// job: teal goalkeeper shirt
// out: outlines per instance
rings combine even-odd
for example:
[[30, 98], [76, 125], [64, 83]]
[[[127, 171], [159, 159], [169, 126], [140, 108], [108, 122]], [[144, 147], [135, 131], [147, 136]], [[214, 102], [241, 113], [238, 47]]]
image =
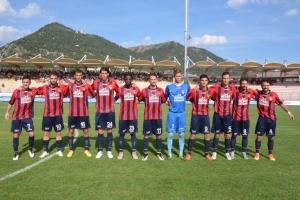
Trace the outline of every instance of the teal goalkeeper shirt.
[[176, 113], [186, 112], [185, 111], [185, 107], [187, 96], [190, 90], [190, 87], [186, 84], [183, 83], [179, 84], [172, 83], [172, 84], [167, 85], [166, 89], [165, 90], [165, 96], [166, 98], [171, 104], [169, 111]]

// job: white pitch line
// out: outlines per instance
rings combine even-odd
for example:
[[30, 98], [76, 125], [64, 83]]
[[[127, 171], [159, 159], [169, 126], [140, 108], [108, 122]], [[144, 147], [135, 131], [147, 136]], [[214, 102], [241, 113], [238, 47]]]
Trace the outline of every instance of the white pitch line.
[[[22, 169], [12, 173], [0, 178], [0, 182], [13, 177], [26, 171], [46, 161], [50, 159], [56, 155], [58, 154], [54, 153], [42, 159], [37, 162], [34, 163]], [[78, 129], [75, 129], [74, 142], [75, 143], [78, 137], [79, 133], [77, 130]]]

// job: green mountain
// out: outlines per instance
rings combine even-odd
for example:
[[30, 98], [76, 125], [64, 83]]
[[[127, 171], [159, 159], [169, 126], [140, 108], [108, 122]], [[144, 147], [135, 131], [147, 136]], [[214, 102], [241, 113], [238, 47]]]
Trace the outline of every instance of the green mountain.
[[105, 60], [106, 55], [108, 55], [112, 58], [119, 58], [128, 60], [130, 55], [132, 55], [132, 52], [118, 45], [107, 40], [102, 37], [95, 35], [87, 34], [80, 32], [76, 31], [61, 24], [57, 23], [52, 23], [43, 27], [37, 31], [27, 36], [12, 42], [0, 48], [0, 54], [6, 57], [18, 53], [20, 57], [27, 59], [40, 54], [45, 58], [54, 59], [58, 57], [63, 53], [66, 57], [74, 59], [79, 61], [85, 54], [90, 59], [99, 59], [103, 61]]
[[[106, 55], [110, 55], [110, 59], [120, 59], [129, 60], [129, 56], [136, 60], [138, 59], [151, 60], [152, 56], [153, 56], [156, 62], [163, 60], [172, 60], [175, 56], [181, 64], [182, 69], [184, 64], [184, 46], [175, 42], [169, 42], [152, 45], [132, 47], [130, 48], [124, 48], [99, 36], [90, 34], [83, 33], [82, 31], [76, 31], [61, 24], [57, 23], [50, 23], [37, 31], [27, 36], [11, 42], [0, 48], [0, 57], [6, 58], [5, 57], [18, 53], [21, 58], [28, 59], [40, 54], [45, 58], [54, 59], [58, 57], [62, 54], [68, 58], [79, 60], [86, 54], [88, 59], [99, 59], [103, 61], [105, 60]], [[190, 47], [188, 49], [188, 56], [195, 62], [206, 59], [207, 56], [218, 63], [225, 60], [202, 48]]]

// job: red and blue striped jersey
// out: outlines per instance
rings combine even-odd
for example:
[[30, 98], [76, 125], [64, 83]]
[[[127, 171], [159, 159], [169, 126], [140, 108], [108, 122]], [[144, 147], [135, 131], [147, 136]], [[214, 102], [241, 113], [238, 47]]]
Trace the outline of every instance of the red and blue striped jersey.
[[275, 104], [280, 105], [284, 102], [279, 98], [277, 93], [272, 91], [268, 92], [270, 93], [265, 94], [261, 91], [259, 91], [255, 97], [255, 98], [257, 102], [257, 109], [259, 116], [260, 116], [264, 118], [268, 118], [274, 121], [276, 121], [275, 106]]
[[20, 120], [28, 118], [32, 118], [34, 117], [34, 113], [33, 109], [35, 94], [36, 96], [37, 90], [34, 88], [26, 90], [20, 89], [15, 89], [9, 102], [10, 105], [14, 105], [15, 104], [12, 117], [13, 120]]
[[54, 87], [53, 87], [50, 85], [45, 85], [40, 87], [39, 86], [37, 93], [39, 95], [43, 95], [45, 99], [44, 112], [43, 116], [48, 117], [54, 117], [59, 116], [63, 114], [63, 101], [64, 95], [66, 92], [66, 86], [62, 85], [58, 85]]
[[249, 104], [252, 98], [253, 99], [255, 97], [256, 93], [256, 91], [249, 89], [248, 88], [245, 92], [241, 92], [238, 88], [233, 94], [233, 98], [232, 115], [232, 119], [234, 120], [241, 121], [245, 121], [250, 120], [249, 108]]
[[138, 116], [138, 105], [137, 107], [138, 102], [138, 98], [140, 95], [140, 89], [137, 87], [132, 87], [126, 88], [125, 86], [121, 86], [119, 89], [120, 101], [120, 108], [119, 119], [122, 120], [137, 120]]
[[95, 80], [92, 85], [92, 89], [96, 91], [97, 95], [96, 96], [96, 112], [99, 113], [110, 113], [115, 111], [114, 107], [115, 97], [115, 95], [118, 99], [119, 95], [119, 87], [115, 80], [109, 80], [104, 82], [101, 80]]
[[88, 107], [88, 96], [93, 97], [96, 95], [90, 85], [86, 84], [82, 84], [70, 83], [67, 87], [66, 92], [66, 96], [69, 96], [70, 98], [69, 109], [69, 116], [78, 117], [89, 116]]
[[211, 98], [212, 92], [213, 94], [212, 89], [202, 90], [200, 90], [192, 89], [188, 94], [187, 100], [193, 103], [192, 114], [194, 115], [209, 115], [209, 102]]
[[218, 114], [220, 115], [218, 116], [227, 116], [230, 114], [231, 108], [231, 104], [232, 96], [234, 92], [236, 89], [237, 88], [233, 85], [232, 84], [227, 86], [226, 87], [221, 84], [217, 84], [211, 87], [211, 89], [213, 89], [212, 99], [214, 100], [214, 112]]
[[139, 97], [139, 101], [143, 101], [145, 102], [144, 115], [144, 120], [153, 120], [162, 119], [162, 103], [165, 103], [166, 101], [165, 95], [164, 94], [164, 90], [161, 88], [157, 87], [153, 89], [149, 87], [142, 89], [141, 96]]

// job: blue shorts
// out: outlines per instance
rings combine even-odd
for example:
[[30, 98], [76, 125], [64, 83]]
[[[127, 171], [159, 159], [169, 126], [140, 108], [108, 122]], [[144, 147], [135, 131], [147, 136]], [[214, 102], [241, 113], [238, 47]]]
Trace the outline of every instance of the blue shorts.
[[232, 122], [231, 115], [227, 115], [227, 116], [220, 117], [219, 114], [215, 113], [214, 113], [213, 117], [212, 126], [212, 132], [215, 133], [219, 134], [222, 133], [230, 133], [232, 132], [231, 127]]
[[91, 127], [90, 125], [89, 116], [77, 117], [69, 116], [68, 119], [68, 128], [71, 129], [81, 129], [79, 130], [87, 129]]
[[244, 121], [232, 120], [232, 135], [235, 136], [240, 135], [244, 136], [248, 136], [249, 132], [250, 121], [248, 120]]
[[143, 134], [146, 135], [150, 135], [154, 134], [157, 135], [161, 135], [162, 133], [162, 120], [160, 119], [156, 119], [158, 120], [145, 120], [143, 124]]
[[109, 129], [116, 128], [115, 119], [115, 112], [110, 112], [112, 113], [96, 113], [95, 116], [95, 130], [105, 130]]
[[257, 121], [255, 132], [257, 135], [262, 136], [265, 134], [267, 135], [265, 136], [275, 136], [276, 122], [277, 121], [274, 121], [268, 118], [259, 117]]
[[209, 134], [210, 132], [210, 121], [209, 116], [203, 115], [193, 115], [191, 116], [191, 120], [190, 133], [193, 134], [198, 134], [200, 133], [205, 134]]
[[135, 133], [138, 132], [137, 121], [138, 120], [119, 120], [119, 134], [131, 133]]
[[30, 132], [34, 131], [34, 127], [33, 122], [31, 118], [24, 118], [26, 119], [18, 120], [12, 120], [11, 131], [12, 133], [16, 133], [21, 134], [22, 130], [22, 126], [24, 128], [26, 132]]
[[185, 112], [181, 113], [177, 113], [169, 112], [167, 116], [166, 131], [169, 133], [178, 133], [185, 132], [186, 130], [186, 114]]
[[45, 117], [44, 115], [42, 122], [42, 130], [45, 131], [51, 132], [52, 131], [52, 127], [54, 127], [54, 131], [57, 132], [61, 132], [64, 128], [63, 119], [61, 115], [60, 116], [52, 117]]

